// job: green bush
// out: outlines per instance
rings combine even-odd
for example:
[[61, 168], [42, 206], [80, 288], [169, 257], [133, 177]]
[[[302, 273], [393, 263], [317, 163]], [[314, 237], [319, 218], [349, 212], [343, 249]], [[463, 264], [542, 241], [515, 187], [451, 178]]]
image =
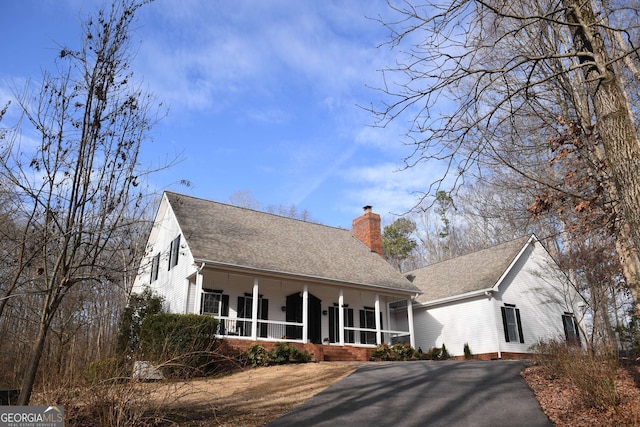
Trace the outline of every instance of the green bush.
[[374, 360], [387, 361], [404, 361], [422, 358], [422, 352], [417, 352], [407, 344], [402, 344], [398, 343], [391, 346], [387, 344], [381, 344], [372, 352], [371, 356]]
[[274, 348], [274, 349], [269, 352], [261, 344], [253, 343], [246, 352], [241, 355], [241, 360], [243, 360], [255, 367], [260, 366], [267, 366], [275, 364], [302, 363], [307, 363], [311, 361], [312, 357], [309, 353], [300, 351], [297, 348], [286, 343], [277, 343]]
[[472, 359], [472, 353], [471, 351], [468, 343], [465, 343], [463, 348], [464, 356], [465, 359], [468, 360]]
[[300, 363], [306, 363], [311, 361], [311, 355], [306, 352], [302, 352], [295, 347], [290, 345], [286, 343], [276, 343], [275, 347], [269, 354], [271, 362], [275, 364]]
[[213, 367], [216, 356], [214, 352], [216, 344], [215, 335], [219, 321], [213, 317], [193, 314], [175, 314], [161, 313], [148, 316], [142, 324], [140, 335], [141, 350], [145, 359], [154, 362], [160, 366], [165, 376], [183, 378], [202, 375], [206, 375]]
[[117, 343], [117, 352], [127, 358], [132, 358], [140, 348], [140, 332], [143, 322], [148, 316], [160, 313], [163, 311], [164, 298], [154, 293], [149, 287], [145, 287], [142, 293], [132, 293], [120, 319]]
[[444, 343], [443, 342], [441, 349], [440, 356], [440, 360], [445, 360], [450, 358], [450, 356], [448, 352]]
[[431, 360], [440, 360], [441, 348], [437, 347], [432, 347], [434, 348], [429, 349], [425, 356], [426, 356], [426, 359]]

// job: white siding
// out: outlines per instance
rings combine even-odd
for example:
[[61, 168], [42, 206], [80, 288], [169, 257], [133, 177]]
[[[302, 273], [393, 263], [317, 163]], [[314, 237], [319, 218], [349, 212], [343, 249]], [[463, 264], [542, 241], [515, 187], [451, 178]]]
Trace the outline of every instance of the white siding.
[[[541, 341], [556, 338], [564, 339], [562, 313], [571, 312], [580, 320], [577, 310], [579, 298], [570, 283], [540, 243], [527, 246], [519, 259], [499, 284], [498, 289], [491, 298], [484, 296], [425, 308], [421, 307], [414, 308], [414, 321], [416, 332], [416, 347], [420, 347], [424, 351], [445, 344], [450, 354], [455, 356], [463, 355], [463, 343], [468, 343], [472, 354], [511, 352], [516, 353], [532, 353], [531, 346]], [[501, 311], [505, 303], [514, 305], [520, 312], [524, 343], [516, 342], [506, 342]]]
[[430, 308], [426, 310], [422, 308], [414, 308], [414, 321], [416, 332], [416, 347], [421, 349], [425, 352], [434, 347], [441, 347], [444, 343], [451, 356], [459, 356], [464, 354], [464, 344], [468, 343], [473, 354], [489, 353], [495, 351], [496, 345], [496, 324], [492, 314], [491, 302], [486, 296], [475, 299], [444, 306]]
[[[165, 198], [163, 198], [159, 211], [147, 244], [147, 253], [141, 264], [134, 286], [133, 292], [140, 292], [145, 286], [149, 286], [155, 292], [165, 298], [165, 307], [169, 312], [180, 313], [185, 312], [187, 305], [188, 280], [186, 278], [195, 273], [196, 268], [185, 237], [181, 235], [178, 264], [169, 271], [169, 251], [171, 243], [181, 232], [180, 228], [172, 211]], [[160, 252], [160, 261], [158, 277], [154, 282], [150, 284], [151, 259]]]
[[495, 294], [496, 301], [494, 314], [498, 325], [502, 329], [502, 320], [500, 308], [506, 303], [515, 305], [520, 311], [524, 343], [515, 342], [506, 342], [503, 329], [499, 331], [501, 351], [512, 352], [531, 352], [530, 346], [541, 341], [555, 338], [564, 339], [562, 316], [563, 312], [570, 312], [577, 315], [578, 298], [570, 283], [545, 250], [539, 243], [533, 247], [529, 246], [511, 272], [499, 286], [499, 292]]

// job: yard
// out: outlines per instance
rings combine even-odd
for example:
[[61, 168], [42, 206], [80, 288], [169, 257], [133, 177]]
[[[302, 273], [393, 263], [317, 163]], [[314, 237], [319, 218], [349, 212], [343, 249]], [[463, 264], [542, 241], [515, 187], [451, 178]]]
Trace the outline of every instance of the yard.
[[[283, 415], [335, 382], [347, 376], [357, 368], [355, 364], [335, 362], [285, 365], [247, 369], [228, 376], [193, 380], [185, 382], [171, 382], [145, 385], [150, 392], [148, 406], [158, 408], [156, 425], [178, 425], [188, 427], [217, 426], [261, 426]], [[543, 373], [539, 366], [531, 366], [521, 374], [532, 389], [546, 414], [556, 426], [640, 426], [640, 366], [634, 363], [618, 368], [617, 389], [619, 399], [617, 410], [597, 411], [583, 406], [578, 390], [562, 379], [549, 377]]]

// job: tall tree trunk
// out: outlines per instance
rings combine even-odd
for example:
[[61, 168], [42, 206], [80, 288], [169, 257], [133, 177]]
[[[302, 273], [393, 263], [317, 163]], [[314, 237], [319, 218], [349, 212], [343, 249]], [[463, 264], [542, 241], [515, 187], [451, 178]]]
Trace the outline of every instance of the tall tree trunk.
[[609, 165], [623, 209], [624, 217], [632, 233], [631, 237], [636, 249], [640, 248], [640, 143], [632, 115], [618, 77], [611, 64], [602, 35], [597, 31], [597, 21], [590, 1], [578, 0], [562, 0], [566, 10], [567, 21], [573, 25], [573, 41], [576, 52], [580, 55], [580, 59], [588, 92], [593, 103], [596, 119], [596, 125], [604, 146]]
[[45, 309], [42, 315], [37, 335], [31, 347], [29, 358], [25, 373], [23, 377], [19, 398], [17, 404], [21, 406], [25, 406], [29, 404], [34, 385], [47, 336], [51, 320], [47, 310]]

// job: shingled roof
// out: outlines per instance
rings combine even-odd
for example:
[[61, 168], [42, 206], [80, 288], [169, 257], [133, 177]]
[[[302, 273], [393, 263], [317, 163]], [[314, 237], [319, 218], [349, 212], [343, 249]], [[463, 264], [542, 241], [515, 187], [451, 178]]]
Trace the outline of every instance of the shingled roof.
[[174, 212], [187, 243], [196, 262], [215, 263], [275, 273], [405, 291], [412, 293], [419, 292], [415, 286], [387, 262], [352, 235], [350, 231], [201, 199], [166, 191], [166, 196]]
[[423, 268], [404, 273], [423, 293], [416, 300], [422, 303], [426, 303], [472, 292], [491, 288], [495, 285], [527, 243], [531, 236], [525, 236], [515, 240], [445, 261], [433, 264]]

